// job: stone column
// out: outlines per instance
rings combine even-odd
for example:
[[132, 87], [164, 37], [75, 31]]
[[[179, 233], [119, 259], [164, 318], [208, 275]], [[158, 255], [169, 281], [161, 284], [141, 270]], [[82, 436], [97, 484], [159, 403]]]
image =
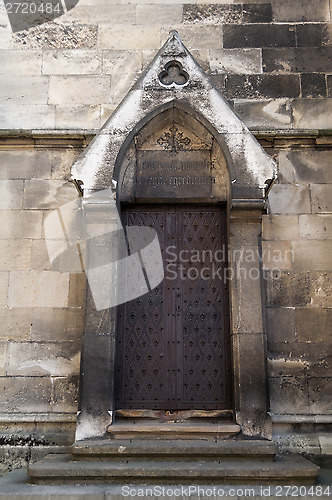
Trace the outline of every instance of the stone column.
[[254, 208], [232, 209], [230, 220], [230, 254], [232, 270], [232, 279], [230, 283], [231, 313], [231, 330], [233, 354], [233, 364], [236, 420], [241, 426], [243, 434], [249, 436], [259, 436], [270, 439], [272, 438], [272, 427], [268, 411], [267, 361], [266, 352], [266, 338], [264, 326], [263, 282], [260, 239], [261, 235], [262, 204]]
[[[112, 423], [114, 415], [114, 405], [113, 396], [116, 323], [116, 307], [109, 307], [98, 310], [98, 289], [101, 293], [108, 294], [116, 293], [116, 276], [111, 276], [101, 271], [94, 282], [90, 279], [89, 270], [110, 262], [116, 262], [117, 256], [116, 231], [119, 227], [118, 214], [114, 200], [105, 200], [91, 201], [85, 201], [85, 212], [87, 232], [90, 237], [87, 241], [87, 258], [85, 267], [88, 280], [88, 287], [86, 301], [85, 326], [83, 337], [80, 383], [80, 398], [75, 440], [77, 441], [89, 438], [96, 438], [104, 436], [108, 425]], [[93, 237], [94, 234], [102, 234], [103, 226], [109, 232], [100, 237]], [[112, 285], [110, 286], [110, 277]]]

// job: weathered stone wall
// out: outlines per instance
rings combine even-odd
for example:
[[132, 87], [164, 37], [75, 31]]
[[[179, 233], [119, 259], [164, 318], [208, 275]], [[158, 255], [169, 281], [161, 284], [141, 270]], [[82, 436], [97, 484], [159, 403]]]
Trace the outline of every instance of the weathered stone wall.
[[[279, 177], [270, 194], [270, 209], [263, 222], [264, 267], [281, 269], [280, 279], [266, 279], [266, 329], [268, 338], [271, 409], [275, 422], [276, 438], [292, 449], [310, 449], [315, 452], [328, 451], [326, 425], [331, 408], [329, 396], [332, 375], [329, 353], [331, 325], [332, 151], [327, 129], [331, 129], [332, 99], [332, 26], [329, 0], [279, 0], [246, 3], [222, 1], [218, 4], [168, 1], [162, 3], [133, 1], [80, 0], [78, 6], [53, 22], [12, 35], [4, 5], [0, 5], [0, 130], [14, 137], [18, 130], [34, 131], [34, 140], [18, 138], [2, 142], [0, 153], [0, 207], [2, 216], [0, 247], [1, 276], [0, 299], [0, 390], [3, 444], [25, 444], [28, 459], [32, 445], [31, 432], [44, 447], [53, 442], [62, 445], [70, 441], [71, 415], [76, 412], [80, 344], [83, 314], [83, 276], [52, 271], [47, 257], [42, 225], [47, 212], [76, 197], [75, 188], [67, 182], [71, 163], [84, 145], [84, 141], [71, 138], [43, 142], [38, 136], [41, 132], [46, 136], [67, 131], [83, 134], [87, 131], [96, 132], [115, 108], [166, 39], [170, 29], [176, 29], [188, 48], [250, 129], [255, 132], [268, 152], [278, 160]], [[295, 436], [299, 429], [300, 415], [308, 430], [315, 430], [314, 437], [307, 440]], [[24, 420], [24, 415], [45, 414], [45, 418], [32, 416], [31, 428]], [[66, 429], [61, 437], [51, 438], [56, 427]], [[68, 422], [59, 424], [56, 414], [68, 414]], [[279, 252], [281, 261], [270, 260], [274, 251]], [[284, 436], [291, 433], [293, 437], [288, 443]], [[22, 415], [14, 422], [12, 414]]]
[[[275, 415], [276, 433], [296, 434], [306, 422], [311, 430], [324, 431], [323, 422], [330, 422], [331, 408], [330, 392], [332, 385], [331, 361], [332, 297], [331, 289], [332, 281], [332, 152], [330, 139], [308, 139], [300, 141], [274, 141], [273, 152], [278, 161], [278, 182], [271, 191], [269, 198], [269, 214], [263, 217], [263, 239], [264, 265], [266, 269], [279, 269], [266, 279], [266, 312], [269, 359], [271, 412]], [[331, 450], [327, 437], [323, 435], [304, 442], [293, 438], [291, 443], [287, 440], [288, 445], [295, 448], [308, 447], [313, 452]]]
[[1, 220], [0, 241], [0, 274], [1, 278], [0, 309], [0, 432], [1, 456], [19, 464], [31, 458], [36, 458], [43, 448], [46, 452], [51, 445], [65, 446], [73, 439], [73, 415], [77, 410], [77, 394], [84, 306], [84, 275], [51, 270], [44, 236], [43, 223], [49, 213], [66, 202], [77, 198], [77, 190], [67, 180], [71, 164], [82, 148], [60, 148], [55, 145], [34, 147], [27, 139], [16, 138], [14, 147], [8, 140], [1, 140], [0, 153], [0, 216]]
[[4, 5], [0, 6], [0, 73], [6, 77], [0, 80], [0, 127], [4, 129], [83, 129], [98, 130], [166, 39], [170, 29], [177, 29], [183, 41], [205, 70], [211, 74], [216, 85], [232, 102], [237, 112], [251, 129], [330, 129], [331, 101], [326, 98], [331, 94], [332, 76], [331, 14], [328, 0], [309, 2], [305, 0], [275, 0], [271, 3], [223, 1], [216, 4], [205, 2], [181, 2], [170, 0], [163, 2], [130, 0], [126, 2], [97, 0], [81, 0], [74, 9], [50, 23], [12, 35]]

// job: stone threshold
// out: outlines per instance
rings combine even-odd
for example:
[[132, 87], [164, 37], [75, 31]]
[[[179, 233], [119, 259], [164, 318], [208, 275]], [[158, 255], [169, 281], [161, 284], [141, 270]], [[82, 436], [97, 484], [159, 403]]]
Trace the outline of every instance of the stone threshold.
[[241, 430], [240, 426], [236, 424], [228, 423], [218, 420], [193, 422], [188, 420], [178, 421], [177, 420], [171, 421], [153, 421], [145, 419], [143, 421], [139, 419], [130, 419], [130, 421], [122, 420], [116, 421], [107, 428], [108, 435], [114, 439], [149, 438], [191, 439], [195, 438], [202, 439], [224, 439], [239, 434]]

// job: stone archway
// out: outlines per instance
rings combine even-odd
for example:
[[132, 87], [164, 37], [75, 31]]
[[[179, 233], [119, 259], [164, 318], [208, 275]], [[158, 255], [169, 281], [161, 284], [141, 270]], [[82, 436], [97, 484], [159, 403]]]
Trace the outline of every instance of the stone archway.
[[[113, 197], [99, 201], [99, 206], [112, 206], [122, 202], [146, 201], [208, 203], [226, 203], [228, 218], [228, 259], [231, 275], [229, 282], [230, 294], [230, 328], [232, 352], [234, 406], [236, 420], [245, 435], [271, 437], [271, 427], [269, 419], [266, 374], [266, 353], [261, 284], [262, 280], [260, 250], [261, 217], [264, 209], [265, 191], [275, 175], [275, 166], [247, 129], [235, 115], [180, 41], [174, 32], [150, 67], [74, 166], [72, 176], [83, 183], [86, 209], [94, 206], [92, 194], [106, 188], [117, 186]], [[83, 341], [81, 399], [76, 439], [105, 435], [107, 426], [114, 420], [114, 370], [116, 327], [116, 315], [114, 310], [96, 311], [91, 295], [88, 291], [86, 323]], [[152, 194], [158, 186], [157, 176], [144, 173], [143, 163], [150, 161], [151, 144], [155, 141], [160, 145], [171, 139], [171, 151], [174, 146], [174, 127], [178, 124], [179, 139], [197, 141], [198, 151], [210, 151], [211, 168], [208, 175], [202, 158], [199, 189], [194, 187], [189, 198], [182, 182], [174, 187], [174, 178], [180, 175], [161, 174], [159, 195]], [[177, 59], [189, 80], [166, 84], [161, 76], [168, 62]], [[98, 216], [94, 213], [94, 223]]]

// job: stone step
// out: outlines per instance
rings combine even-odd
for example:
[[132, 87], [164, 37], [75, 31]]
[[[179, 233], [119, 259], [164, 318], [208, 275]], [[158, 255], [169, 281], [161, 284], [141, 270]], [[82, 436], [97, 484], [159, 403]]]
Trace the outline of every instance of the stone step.
[[150, 421], [132, 420], [129, 422], [125, 421], [116, 421], [107, 428], [108, 435], [113, 439], [146, 439], [146, 438], [161, 439], [226, 439], [236, 435], [241, 431], [240, 426], [236, 424], [228, 424], [221, 421], [205, 422], [194, 422], [186, 420], [182, 422], [156, 421]]
[[114, 460], [118, 459], [123, 460], [127, 459], [136, 460], [149, 459], [153, 457], [154, 461], [169, 460], [178, 460], [197, 461], [198, 457], [201, 460], [214, 460], [227, 457], [228, 460], [252, 459], [259, 460], [272, 460], [276, 454], [278, 450], [277, 446], [273, 442], [261, 440], [223, 440], [219, 441], [205, 440], [158, 440], [154, 439], [126, 440], [115, 440], [101, 439], [99, 440], [87, 440], [78, 442], [73, 445], [71, 450], [74, 460]]
[[123, 461], [72, 461], [70, 456], [51, 455], [44, 460], [29, 467], [28, 472], [31, 484], [175, 484], [299, 484], [303, 485], [314, 484], [319, 472], [319, 468], [300, 456], [296, 457], [279, 457], [278, 460], [264, 462], [251, 460], [241, 461], [218, 460], [205, 462], [199, 461], [155, 462], [151, 460], [133, 461], [128, 459]]

